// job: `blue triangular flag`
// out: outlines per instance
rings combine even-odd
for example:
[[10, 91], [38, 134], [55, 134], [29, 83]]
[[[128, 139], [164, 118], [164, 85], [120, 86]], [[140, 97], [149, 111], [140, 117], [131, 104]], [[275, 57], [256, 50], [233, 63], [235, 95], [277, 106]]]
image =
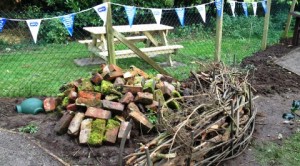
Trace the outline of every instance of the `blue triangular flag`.
[[6, 18], [0, 18], [0, 31], [1, 33], [6, 22]]
[[175, 10], [179, 19], [181, 25], [184, 26], [184, 18], [185, 8], [175, 8]]
[[262, 5], [263, 8], [265, 13], [267, 13], [266, 1], [261, 1]]
[[125, 8], [126, 13], [128, 18], [128, 21], [131, 28], [133, 23], [133, 22], [136, 11], [136, 7], [132, 6], [124, 6]]
[[70, 36], [72, 36], [73, 32], [74, 19], [75, 15], [76, 14], [70, 14], [68, 15], [67, 15], [60, 17], [60, 21], [65, 25], [65, 27], [67, 30]]
[[217, 15], [220, 17], [222, 13], [222, 8], [223, 4], [222, 6], [222, 0], [215, 0], [215, 4], [217, 11]]
[[248, 17], [247, 3], [243, 2], [242, 1], [242, 6], [246, 17]]

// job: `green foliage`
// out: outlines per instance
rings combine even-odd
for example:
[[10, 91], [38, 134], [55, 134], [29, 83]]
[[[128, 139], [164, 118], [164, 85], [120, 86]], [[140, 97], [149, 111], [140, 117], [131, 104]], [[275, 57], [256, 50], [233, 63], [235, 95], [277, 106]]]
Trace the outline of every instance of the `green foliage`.
[[157, 122], [157, 117], [156, 113], [154, 113], [151, 109], [150, 112], [146, 114], [146, 115], [148, 119], [152, 124], [156, 124]]
[[108, 129], [112, 129], [116, 127], [120, 126], [120, 122], [118, 122], [118, 121], [113, 119], [109, 119], [107, 123], [106, 129], [107, 128]]
[[106, 121], [101, 119], [97, 119], [92, 122], [92, 130], [88, 140], [88, 144], [93, 145], [101, 145], [104, 139], [105, 126], [106, 122]]
[[29, 123], [28, 125], [18, 128], [19, 132], [28, 133], [33, 134], [37, 132], [38, 130], [38, 126], [37, 125], [33, 123]]

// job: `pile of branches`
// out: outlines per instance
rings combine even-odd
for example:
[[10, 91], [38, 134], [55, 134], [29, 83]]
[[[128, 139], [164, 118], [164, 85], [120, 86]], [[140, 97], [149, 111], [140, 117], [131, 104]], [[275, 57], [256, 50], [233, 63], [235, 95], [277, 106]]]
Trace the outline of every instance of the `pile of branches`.
[[[149, 142], [141, 145], [134, 153], [124, 157], [127, 165], [214, 165], [237, 156], [246, 148], [250, 141], [254, 128], [254, 123], [256, 112], [252, 105], [252, 99], [251, 87], [247, 78], [248, 74], [235, 68], [228, 68], [224, 65], [220, 64], [212, 64], [206, 72], [193, 73], [188, 81], [182, 84], [185, 96], [171, 99], [162, 104], [162, 108], [158, 112], [158, 121], [157, 128], [160, 133], [158, 136]], [[168, 102], [172, 102], [173, 99], [180, 103], [180, 110], [174, 110], [167, 107]]]

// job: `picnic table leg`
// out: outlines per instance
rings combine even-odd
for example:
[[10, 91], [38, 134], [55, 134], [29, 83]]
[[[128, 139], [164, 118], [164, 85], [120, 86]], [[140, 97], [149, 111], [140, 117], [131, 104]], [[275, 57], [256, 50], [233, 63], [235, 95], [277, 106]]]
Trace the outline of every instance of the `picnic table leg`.
[[[159, 31], [162, 41], [162, 44], [165, 46], [169, 45], [168, 44], [167, 38], [165, 37], [167, 36], [166, 33], [167, 35], [166, 31]], [[169, 66], [173, 66], [173, 64], [172, 57], [171, 56], [173, 55], [169, 54], [167, 56], [167, 62]]]
[[299, 35], [299, 28], [300, 18], [296, 17], [296, 20], [294, 28], [293, 39], [293, 45], [296, 46], [298, 45]]
[[144, 34], [148, 39], [147, 46], [148, 44], [149, 40], [154, 46], [158, 46], [158, 42], [157, 41], [150, 32], [145, 31], [143, 32]]
[[103, 35], [100, 36], [100, 37], [103, 44], [102, 47], [103, 51], [107, 51], [107, 44], [106, 37]]

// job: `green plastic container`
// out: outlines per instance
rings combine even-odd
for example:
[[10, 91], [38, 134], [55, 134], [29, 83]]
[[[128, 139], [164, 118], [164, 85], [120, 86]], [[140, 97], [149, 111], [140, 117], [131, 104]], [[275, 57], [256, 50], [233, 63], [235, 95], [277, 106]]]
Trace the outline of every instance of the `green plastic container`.
[[16, 106], [16, 109], [18, 113], [32, 114], [36, 114], [40, 112], [44, 112], [43, 103], [40, 99], [34, 98], [30, 98], [25, 100], [21, 103], [22, 104]]

